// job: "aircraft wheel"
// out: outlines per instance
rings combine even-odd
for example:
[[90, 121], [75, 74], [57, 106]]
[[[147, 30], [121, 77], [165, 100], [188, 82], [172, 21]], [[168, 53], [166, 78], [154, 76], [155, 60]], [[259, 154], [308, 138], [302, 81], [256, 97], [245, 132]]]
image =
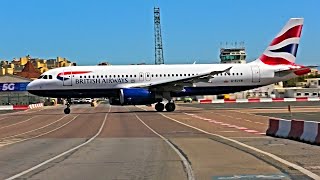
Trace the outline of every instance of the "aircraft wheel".
[[70, 114], [71, 111], [70, 108], [65, 108], [64, 111], [65, 114]]
[[170, 112], [174, 111], [176, 107], [174, 103], [169, 102], [169, 103], [166, 104], [165, 109], [169, 112]]
[[162, 103], [157, 103], [155, 106], [156, 111], [161, 112], [164, 110], [164, 104]]

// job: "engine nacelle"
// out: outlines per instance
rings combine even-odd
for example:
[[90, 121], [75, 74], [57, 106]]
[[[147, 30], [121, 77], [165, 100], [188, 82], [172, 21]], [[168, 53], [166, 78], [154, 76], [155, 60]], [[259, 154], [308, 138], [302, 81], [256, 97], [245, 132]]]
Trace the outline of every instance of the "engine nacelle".
[[130, 88], [126, 89], [120, 89], [118, 97], [114, 97], [110, 98], [110, 102], [108, 102], [112, 105], [144, 105], [156, 103], [157, 101], [154, 93], [146, 89], [138, 88]]

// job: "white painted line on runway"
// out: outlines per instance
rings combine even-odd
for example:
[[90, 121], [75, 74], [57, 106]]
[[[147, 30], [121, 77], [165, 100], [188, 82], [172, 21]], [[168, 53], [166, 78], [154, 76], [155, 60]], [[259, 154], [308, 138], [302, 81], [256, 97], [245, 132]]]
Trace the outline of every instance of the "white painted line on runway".
[[227, 140], [231, 142], [235, 143], [239, 145], [252, 150], [261, 154], [263, 154], [281, 163], [293, 168], [310, 177], [311, 178], [315, 179], [320, 180], [320, 176], [298, 165], [283, 159], [273, 154], [259, 149], [241, 142], [234, 139], [228, 138], [224, 136], [218, 134], [214, 134], [201, 129], [179, 121], [173, 118], [167, 116], [162, 113], [158, 113], [160, 114], [168, 119], [169, 119], [178, 123], [186, 126], [197, 130], [206, 134], [218, 137], [222, 139]]
[[268, 124], [263, 123], [259, 122], [253, 122], [257, 124], [268, 125]]
[[10, 139], [2, 141], [0, 141], [0, 147], [1, 147], [17, 143], [40, 137], [53, 132], [58, 130], [69, 124], [79, 116], [80, 115], [76, 115], [75, 117], [66, 123], [61, 126], [58, 127], [54, 129], [44, 133], [40, 134], [39, 135], [28, 138], [23, 139], [21, 138]]
[[2, 139], [6, 139], [19, 136], [21, 135], [28, 134], [28, 133], [36, 131], [42, 129], [51, 125], [62, 120], [63, 119], [69, 115], [64, 115], [64, 116], [55, 121], [44, 126], [42, 126], [38, 128], [25, 132], [18, 134], [5, 137], [1, 138], [0, 137], [1, 141]]
[[271, 139], [274, 137], [266, 136], [256, 136], [254, 137], [230, 137], [228, 138], [237, 139]]
[[4, 118], [0, 118], [0, 120], [2, 120], [7, 118], [9, 117], [2, 117]]
[[158, 136], [170, 146], [178, 155], [182, 161], [185, 167], [187, 173], [188, 179], [189, 180], [195, 180], [195, 177], [191, 166], [189, 162], [188, 161], [176, 147], [166, 138], [153, 129], [149, 126], [135, 113], [134, 113], [137, 119], [150, 130], [155, 134]]
[[109, 110], [106, 114], [102, 123], [101, 126], [96, 134], [88, 140], [81, 144], [62, 153], [41, 163], [26, 170], [22, 172], [8, 178], [5, 180], [12, 180], [18, 178], [22, 176], [47, 164], [65, 155], [82, 147], [94, 140], [97, 136], [99, 136], [103, 129], [107, 119], [109, 112], [110, 114], [111, 109], [111, 105], [109, 106]]
[[258, 133], [258, 131], [254, 130], [246, 129], [248, 130], [244, 130], [245, 132], [252, 133]]
[[38, 115], [34, 116], [23, 121], [21, 121], [17, 123], [11, 124], [6, 126], [0, 127], [0, 129], [1, 129], [9, 127], [20, 124], [26, 122], [27, 122], [31, 120], [36, 117], [38, 117], [36, 116]]

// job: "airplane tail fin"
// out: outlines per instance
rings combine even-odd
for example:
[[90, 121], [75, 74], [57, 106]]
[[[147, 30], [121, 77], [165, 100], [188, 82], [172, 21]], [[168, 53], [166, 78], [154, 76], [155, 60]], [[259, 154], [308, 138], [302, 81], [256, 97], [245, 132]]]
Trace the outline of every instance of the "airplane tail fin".
[[291, 18], [283, 28], [277, 35], [263, 53], [255, 62], [261, 63], [269, 65], [293, 65], [295, 64], [296, 56], [300, 39], [300, 37], [302, 30], [304, 19], [302, 18]]

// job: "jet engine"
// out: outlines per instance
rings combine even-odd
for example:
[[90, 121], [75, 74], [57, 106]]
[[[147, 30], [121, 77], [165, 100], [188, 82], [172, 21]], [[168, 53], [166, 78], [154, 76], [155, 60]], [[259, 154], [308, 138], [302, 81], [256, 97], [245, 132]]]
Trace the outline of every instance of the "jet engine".
[[143, 105], [152, 104], [157, 102], [155, 95], [155, 94], [147, 89], [139, 88], [128, 88], [126, 89], [120, 89], [117, 97], [111, 97], [109, 103], [112, 105]]

